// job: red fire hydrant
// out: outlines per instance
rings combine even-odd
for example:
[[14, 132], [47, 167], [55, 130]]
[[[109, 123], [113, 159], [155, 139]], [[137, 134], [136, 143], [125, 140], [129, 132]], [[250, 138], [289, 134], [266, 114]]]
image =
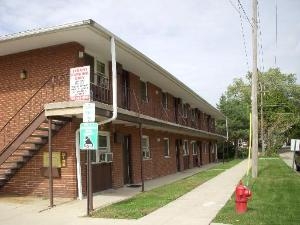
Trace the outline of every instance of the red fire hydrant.
[[240, 214], [245, 213], [247, 210], [247, 202], [249, 198], [250, 198], [252, 194], [250, 190], [245, 186], [242, 183], [242, 181], [240, 181], [236, 188], [235, 192], [236, 200], [236, 212]]

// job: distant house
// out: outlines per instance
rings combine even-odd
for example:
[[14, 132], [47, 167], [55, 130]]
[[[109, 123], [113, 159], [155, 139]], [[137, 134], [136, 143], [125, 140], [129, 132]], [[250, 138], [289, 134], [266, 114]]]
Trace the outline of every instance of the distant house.
[[[0, 37], [0, 187], [0, 192], [13, 193], [24, 195], [48, 196], [48, 142], [52, 146], [53, 158], [54, 196], [76, 198], [86, 194], [86, 151], [80, 150], [79, 143], [80, 136], [79, 129], [83, 114], [83, 105], [89, 98], [70, 99], [70, 68], [90, 66], [90, 100], [96, 104], [96, 122], [112, 117], [112, 72], [111, 39], [114, 38], [116, 47], [117, 95], [118, 114], [117, 119], [105, 125], [99, 126], [99, 137], [98, 150], [92, 152], [92, 169], [93, 191], [97, 192], [105, 189], [121, 187], [128, 184], [139, 184], [142, 179], [151, 179], [213, 162], [216, 160], [216, 142], [225, 138], [215, 132], [215, 119], [224, 119], [221, 113], [172, 75], [144, 55], [122, 40], [93, 21], [89, 20], [42, 29], [32, 30]], [[199, 74], [199, 82], [205, 82], [205, 77]]]

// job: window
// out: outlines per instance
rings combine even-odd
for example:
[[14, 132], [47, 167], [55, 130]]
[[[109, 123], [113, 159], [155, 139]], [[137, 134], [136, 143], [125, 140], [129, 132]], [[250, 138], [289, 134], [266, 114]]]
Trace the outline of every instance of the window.
[[188, 141], [186, 140], [184, 140], [183, 147], [183, 151], [184, 155], [189, 155]]
[[142, 102], [143, 101], [147, 102], [148, 101], [147, 88], [147, 83], [142, 81], [140, 81], [141, 95]]
[[167, 109], [168, 105], [168, 97], [167, 93], [162, 93], [162, 104], [165, 109]]
[[108, 89], [109, 87], [109, 82], [108, 78], [105, 73], [105, 64], [102, 62], [98, 60], [96, 60], [95, 69], [95, 73], [96, 79], [95, 81], [97, 85], [103, 88], [104, 88]]
[[193, 141], [191, 142], [192, 148], [192, 153], [193, 155], [197, 155], [197, 146], [195, 141]]
[[150, 150], [149, 141], [149, 137], [147, 136], [142, 136], [142, 144], [143, 158], [145, 159], [149, 159], [150, 157]]
[[194, 121], [195, 121], [196, 117], [196, 111], [197, 110], [193, 109], [191, 111], [191, 120]]
[[110, 133], [108, 132], [99, 132], [98, 139], [98, 150], [92, 151], [91, 152], [91, 162], [94, 163], [99, 163], [104, 160], [101, 160], [101, 158], [105, 153], [109, 153], [110, 151]]
[[183, 106], [183, 117], [186, 118], [188, 117], [188, 106], [189, 105], [185, 104]]
[[163, 140], [164, 146], [164, 156], [167, 157], [169, 156], [169, 139], [168, 138], [164, 138]]
[[204, 143], [204, 153], [207, 154], [207, 150], [208, 144], [206, 143]]

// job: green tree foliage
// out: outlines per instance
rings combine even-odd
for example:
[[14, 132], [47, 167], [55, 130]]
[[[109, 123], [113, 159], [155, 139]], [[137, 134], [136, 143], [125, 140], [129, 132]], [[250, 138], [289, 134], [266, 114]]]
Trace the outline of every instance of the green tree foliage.
[[[261, 96], [263, 99], [263, 110], [264, 132], [264, 137], [267, 154], [272, 154], [276, 152], [287, 138], [300, 132], [299, 128], [300, 96], [300, 87], [296, 83], [296, 79], [294, 74], [282, 74], [278, 68], [275, 69], [271, 68], [267, 72], [259, 73], [258, 107], [259, 112], [261, 109]], [[226, 92], [221, 97], [217, 108], [228, 118], [229, 141], [234, 144], [236, 153], [238, 149], [237, 146], [238, 138], [248, 142], [249, 130], [249, 116], [251, 109], [251, 74], [249, 73], [244, 77], [246, 78], [235, 79], [232, 84], [228, 87]], [[217, 125], [219, 130], [223, 133], [225, 133], [225, 121], [218, 121]]]

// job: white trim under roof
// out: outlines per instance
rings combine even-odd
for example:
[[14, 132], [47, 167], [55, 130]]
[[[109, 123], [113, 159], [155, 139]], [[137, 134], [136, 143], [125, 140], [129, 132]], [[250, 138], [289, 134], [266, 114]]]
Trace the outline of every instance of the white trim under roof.
[[116, 42], [117, 58], [118, 62], [124, 65], [124, 68], [140, 76], [142, 79], [150, 82], [176, 97], [181, 97], [183, 101], [188, 102], [192, 107], [197, 108], [217, 119], [225, 119], [224, 115], [205, 100], [198, 95], [187, 86], [171, 74], [149, 58], [109, 31], [92, 20], [83, 20], [83, 21], [45, 28], [31, 30], [14, 34], [7, 35], [0, 37], [0, 56], [36, 49], [69, 42], [77, 42], [84, 46], [86, 50], [98, 47], [101, 52], [109, 58], [109, 53], [108, 49], [110, 37], [114, 37]]

